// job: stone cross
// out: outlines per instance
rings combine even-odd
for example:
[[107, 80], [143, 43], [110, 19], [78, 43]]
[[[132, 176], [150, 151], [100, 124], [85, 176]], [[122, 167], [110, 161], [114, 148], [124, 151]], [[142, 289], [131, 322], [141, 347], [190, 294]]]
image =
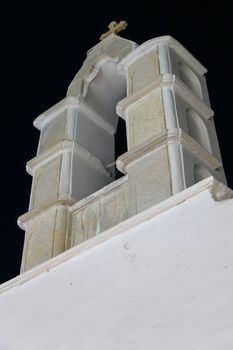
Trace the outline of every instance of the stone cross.
[[112, 21], [108, 26], [109, 30], [105, 33], [101, 35], [100, 39], [101, 41], [111, 34], [114, 33], [116, 34], [125, 29], [126, 29], [126, 28], [128, 24], [126, 21], [120, 21], [118, 24], [116, 21]]

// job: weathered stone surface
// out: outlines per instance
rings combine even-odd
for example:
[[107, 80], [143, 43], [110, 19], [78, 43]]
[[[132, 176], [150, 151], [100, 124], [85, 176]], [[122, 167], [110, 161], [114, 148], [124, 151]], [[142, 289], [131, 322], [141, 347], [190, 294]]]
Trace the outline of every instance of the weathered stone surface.
[[164, 130], [165, 126], [164, 115], [162, 100], [161, 90], [160, 88], [153, 91], [138, 102], [132, 105], [129, 109], [127, 115], [127, 122], [128, 134], [129, 138], [128, 141], [129, 149], [131, 149], [153, 136], [160, 132]]
[[129, 179], [134, 185], [135, 190], [134, 195], [134, 199], [136, 202], [136, 212], [138, 213], [146, 209], [151, 206], [160, 202], [172, 195], [171, 182], [171, 175], [169, 167], [169, 162], [167, 148], [165, 145], [153, 151], [155, 152], [146, 155], [131, 165], [128, 166], [128, 171]]
[[157, 52], [156, 51], [154, 52], [150, 52], [144, 55], [135, 61], [129, 66], [128, 73], [128, 95], [132, 95], [131, 94], [136, 92], [147, 85], [148, 84], [156, 80], [158, 77], [160, 73], [159, 64], [159, 60]]
[[21, 272], [28, 270], [41, 263], [61, 253], [65, 250], [66, 234], [67, 223], [68, 217], [67, 207], [54, 205], [44, 211], [39, 213], [26, 223], [25, 224], [26, 232], [25, 239], [23, 256], [21, 268]]
[[33, 189], [30, 208], [32, 209], [42, 204], [51, 200], [55, 200], [58, 197], [59, 189], [60, 172], [62, 157], [59, 156], [44, 164], [35, 171], [33, 182]]

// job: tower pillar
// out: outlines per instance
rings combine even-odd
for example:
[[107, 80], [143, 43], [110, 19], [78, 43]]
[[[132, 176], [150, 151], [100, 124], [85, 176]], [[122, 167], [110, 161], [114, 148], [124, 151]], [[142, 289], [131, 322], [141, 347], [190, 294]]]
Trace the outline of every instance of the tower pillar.
[[[30, 201], [29, 211], [18, 219], [19, 226], [25, 230], [25, 240], [21, 270], [23, 272], [61, 253], [67, 249], [67, 239], [69, 228], [69, 207], [92, 193], [109, 184], [115, 180], [114, 172], [110, 172], [110, 166], [115, 160], [115, 150], [114, 137], [116, 132], [118, 117], [115, 112], [116, 101], [125, 96], [125, 78], [120, 75], [117, 70], [117, 63], [135, 47], [134, 43], [112, 34], [105, 39], [88, 52], [87, 58], [83, 66], [70, 84], [66, 97], [37, 118], [34, 122], [34, 126], [40, 130], [40, 139], [36, 157], [27, 163], [27, 170], [33, 178]], [[114, 85], [110, 79], [114, 79]]]
[[117, 159], [117, 167], [123, 172], [128, 174], [129, 178], [131, 208], [134, 214], [162, 201], [201, 180], [212, 175], [220, 181], [226, 183], [213, 117], [214, 113], [210, 107], [205, 78], [206, 69], [182, 46], [171, 37], [163, 37], [150, 40], [137, 48], [124, 58], [119, 65], [119, 72], [127, 78], [127, 97], [117, 103], [117, 112], [126, 122], [128, 145], [128, 152]]

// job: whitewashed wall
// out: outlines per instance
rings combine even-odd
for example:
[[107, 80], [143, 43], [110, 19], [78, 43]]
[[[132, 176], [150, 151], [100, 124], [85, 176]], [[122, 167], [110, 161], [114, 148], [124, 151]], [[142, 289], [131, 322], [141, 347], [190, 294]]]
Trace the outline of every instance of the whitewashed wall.
[[232, 218], [233, 198], [215, 202], [213, 196], [218, 199], [230, 196], [230, 191], [223, 189], [223, 185], [213, 183], [212, 179], [207, 179], [202, 182], [152, 208], [97, 236], [9, 282], [0, 288], [0, 349], [21, 350], [58, 350], [114, 350], [118, 349], [131, 350], [139, 349], [174, 350], [194, 350], [198, 349], [213, 350], [229, 350], [233, 348], [233, 305], [232, 301], [233, 279], [233, 241]]

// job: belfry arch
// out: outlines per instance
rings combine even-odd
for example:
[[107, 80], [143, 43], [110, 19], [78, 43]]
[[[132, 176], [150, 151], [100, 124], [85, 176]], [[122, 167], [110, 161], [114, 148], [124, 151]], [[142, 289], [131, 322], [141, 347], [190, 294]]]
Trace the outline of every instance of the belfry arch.
[[[102, 154], [100, 154], [100, 160], [103, 164], [111, 173], [114, 180], [115, 166], [115, 162], [118, 156], [127, 151], [127, 143], [126, 128], [124, 119], [117, 115], [116, 110], [117, 103], [121, 100], [126, 97], [127, 84], [125, 76], [119, 74], [118, 69], [118, 60], [107, 57], [95, 67], [95, 72], [92, 76], [85, 80], [84, 85], [84, 102], [97, 112], [100, 118], [109, 125], [112, 131], [108, 136], [108, 141], [96, 137], [95, 144], [102, 148]], [[93, 124], [93, 128], [95, 129], [97, 124]], [[88, 142], [94, 142], [90, 138]]]
[[118, 67], [118, 62], [110, 58], [107, 58], [98, 64], [98, 70], [95, 75], [89, 82], [86, 78], [86, 83], [88, 86], [85, 90], [84, 101], [90, 106], [98, 112], [100, 116], [106, 120], [115, 130], [118, 120], [118, 116], [116, 113], [116, 106], [118, 102], [122, 99], [126, 97], [126, 80], [124, 76], [119, 74], [117, 67]]
[[[74, 124], [75, 132], [75, 141], [84, 149], [89, 152], [91, 157], [95, 158], [105, 175], [97, 177], [95, 171], [89, 178], [89, 185], [81, 194], [78, 190], [76, 196], [77, 200], [84, 198], [99, 189], [112, 182], [123, 175], [121, 172], [116, 169], [116, 158], [123, 153], [127, 151], [127, 143], [125, 122], [116, 112], [116, 107], [118, 102], [126, 97], [126, 77], [118, 72], [118, 67], [119, 59], [107, 56], [91, 67], [90, 73], [85, 75], [82, 80], [82, 88], [80, 93], [76, 98], [78, 99], [76, 121]], [[75, 77], [74, 85], [78, 82]], [[78, 180], [73, 186], [77, 187]], [[77, 169], [77, 176], [79, 176], [79, 170]], [[70, 91], [69, 87], [68, 96]]]

